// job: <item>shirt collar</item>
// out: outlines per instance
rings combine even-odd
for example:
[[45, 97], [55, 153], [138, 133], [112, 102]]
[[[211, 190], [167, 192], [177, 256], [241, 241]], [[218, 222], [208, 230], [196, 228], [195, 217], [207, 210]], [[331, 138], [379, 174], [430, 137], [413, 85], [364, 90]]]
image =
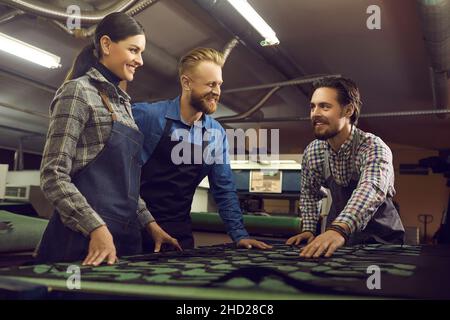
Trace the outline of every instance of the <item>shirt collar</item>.
[[325, 144], [327, 148], [331, 151], [332, 154], [341, 155], [339, 154], [349, 155], [352, 150], [353, 140], [354, 142], [354, 137], [356, 133], [356, 127], [353, 125], [352, 124], [351, 133], [349, 137], [341, 146], [337, 152], [335, 152], [332, 148], [329, 143], [327, 143]]
[[121, 79], [105, 66], [101, 63], [97, 61], [95, 65], [94, 66], [108, 81], [116, 86], [118, 86], [121, 80]]
[[91, 67], [87, 73], [85, 74], [89, 77], [95, 81], [98, 82], [102, 83], [104, 87], [108, 87], [116, 92], [128, 101], [132, 100], [131, 99], [129, 95], [119, 87], [114, 85], [105, 78], [106, 77], [94, 67]]
[[[165, 117], [169, 119], [178, 121], [184, 123], [181, 118], [180, 109], [180, 96], [179, 96], [174, 99], [170, 101], [169, 105], [168, 105]], [[210, 117], [207, 115], [203, 114], [203, 115], [201, 119], [201, 127], [207, 127], [210, 122]]]

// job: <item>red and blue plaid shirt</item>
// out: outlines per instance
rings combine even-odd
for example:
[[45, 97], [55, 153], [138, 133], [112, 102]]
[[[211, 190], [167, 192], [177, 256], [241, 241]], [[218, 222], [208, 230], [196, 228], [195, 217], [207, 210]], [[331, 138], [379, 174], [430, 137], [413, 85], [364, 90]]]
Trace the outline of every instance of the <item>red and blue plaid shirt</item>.
[[[321, 186], [325, 186], [324, 165], [324, 151], [328, 149], [331, 174], [337, 185], [348, 186], [353, 175], [354, 167], [359, 178], [357, 186], [344, 209], [334, 221], [347, 224], [353, 232], [363, 230], [371, 219], [373, 215], [386, 198], [395, 196], [393, 159], [391, 150], [380, 138], [370, 133], [365, 132], [353, 126], [350, 136], [336, 153], [326, 141], [315, 140], [308, 145], [303, 154], [301, 181], [301, 191], [299, 207], [303, 225], [303, 231], [315, 232], [320, 212], [318, 203], [324, 195], [320, 190]], [[356, 132], [360, 135], [359, 145], [355, 147], [356, 155], [352, 157], [353, 149], [352, 145]], [[352, 163], [353, 158], [356, 163]]]

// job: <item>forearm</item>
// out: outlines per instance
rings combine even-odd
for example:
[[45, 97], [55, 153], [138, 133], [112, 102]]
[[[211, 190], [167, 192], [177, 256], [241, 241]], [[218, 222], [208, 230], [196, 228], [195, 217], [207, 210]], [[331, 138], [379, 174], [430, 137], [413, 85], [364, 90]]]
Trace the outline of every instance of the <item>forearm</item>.
[[249, 238], [249, 235], [245, 228], [241, 211], [227, 211], [219, 210], [219, 213], [224, 224], [228, 234], [234, 242], [238, 242], [240, 240], [245, 238]]
[[215, 200], [218, 207], [219, 214], [221, 218], [224, 223], [226, 229], [232, 240], [236, 242], [244, 238], [250, 237], [246, 230], [244, 225], [242, 213], [239, 205], [239, 201], [237, 196], [236, 191], [214, 190], [213, 194]]
[[310, 160], [311, 155], [313, 159], [319, 158], [317, 156], [313, 156], [313, 151], [309, 150], [309, 145], [305, 151], [302, 164], [299, 206], [299, 210], [302, 221], [302, 232], [308, 231], [316, 235], [317, 224], [319, 219], [320, 211], [318, 206], [320, 201], [323, 197], [321, 190], [321, 172], [316, 168], [322, 166]]
[[316, 235], [317, 224], [319, 219], [320, 211], [319, 206], [320, 200], [324, 197], [320, 190], [320, 185], [313, 179], [307, 179], [306, 175], [302, 178], [301, 191], [299, 202], [299, 207], [300, 217], [302, 220], [302, 232], [309, 231]]
[[317, 224], [319, 219], [318, 202], [315, 201], [306, 197], [301, 197], [300, 202], [299, 211], [300, 209], [300, 217], [302, 221], [302, 232], [309, 231], [316, 235]]
[[86, 199], [72, 182], [70, 176], [58, 171], [58, 167], [49, 163], [41, 168], [41, 187], [45, 196], [49, 199], [56, 209], [61, 217], [62, 222], [69, 228], [82, 233], [87, 236], [95, 229], [105, 224], [101, 217], [96, 213], [88, 203]]
[[335, 221], [347, 224], [350, 228], [352, 233], [358, 231], [364, 230], [367, 225], [381, 204], [385, 201], [389, 188], [394, 182], [394, 172], [392, 164], [392, 155], [387, 146], [382, 144], [378, 145], [374, 145], [364, 154], [362, 162], [360, 179], [356, 188], [344, 209]]
[[218, 207], [220, 217], [224, 223], [226, 229], [232, 240], [236, 242], [244, 238], [248, 238], [249, 235], [245, 229], [242, 213], [240, 208], [239, 201], [235, 187], [231, 169], [227, 163], [222, 165], [215, 165], [208, 177], [209, 179], [211, 190], [215, 201]]
[[378, 208], [386, 198], [386, 192], [369, 183], [363, 183], [354, 191], [350, 199], [344, 209], [334, 221], [336, 223], [342, 223], [347, 225], [352, 233], [363, 230], [371, 219]]
[[145, 201], [140, 197], [139, 196], [138, 202], [138, 206], [137, 213], [138, 219], [142, 227], [146, 228], [148, 224], [155, 221], [155, 220], [147, 208]]

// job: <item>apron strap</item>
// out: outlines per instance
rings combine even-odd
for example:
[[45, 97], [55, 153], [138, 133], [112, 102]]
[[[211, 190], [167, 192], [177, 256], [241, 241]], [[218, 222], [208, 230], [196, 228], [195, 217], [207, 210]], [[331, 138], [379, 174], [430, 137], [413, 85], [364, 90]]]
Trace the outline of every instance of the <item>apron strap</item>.
[[325, 180], [326, 182], [331, 175], [331, 171], [329, 161], [329, 152], [327, 148], [325, 148], [324, 153], [324, 163], [323, 165], [324, 175]]
[[116, 114], [104, 89], [101, 85], [97, 83], [93, 83], [93, 84], [97, 89], [98, 91], [104, 106], [107, 108], [111, 115], [113, 122], [117, 121], [117, 116]]
[[359, 180], [360, 176], [357, 171], [356, 164], [356, 156], [358, 147], [360, 143], [360, 136], [358, 132], [354, 126], [352, 124], [352, 131], [355, 130], [355, 133], [352, 144], [352, 153], [351, 157], [352, 167], [352, 176], [351, 178], [355, 180]]
[[113, 109], [111, 105], [108, 97], [104, 91], [100, 91], [99, 93], [101, 97], [103, 103], [107, 108], [111, 114], [112, 119], [113, 121], [117, 121], [117, 116]]
[[[171, 119], [167, 119], [166, 122], [166, 124], [163, 131], [162, 137], [167, 136], [169, 136], [170, 130], [172, 126], [173, 122], [173, 120]], [[208, 167], [204, 164], [201, 166], [203, 166], [202, 170], [199, 170], [199, 172], [197, 176], [197, 182], [195, 183], [200, 183], [201, 181], [200, 177], [201, 178], [206, 170], [205, 168]], [[204, 151], [207, 145], [207, 141], [203, 141], [203, 136], [206, 130], [203, 126], [202, 131], [202, 146], [201, 144], [202, 150], [202, 156]], [[194, 141], [192, 141], [192, 145], [194, 145]]]
[[166, 122], [165, 128], [164, 128], [162, 136], [168, 136], [170, 132], [170, 130], [172, 126], [173, 120], [171, 119], [167, 119]]

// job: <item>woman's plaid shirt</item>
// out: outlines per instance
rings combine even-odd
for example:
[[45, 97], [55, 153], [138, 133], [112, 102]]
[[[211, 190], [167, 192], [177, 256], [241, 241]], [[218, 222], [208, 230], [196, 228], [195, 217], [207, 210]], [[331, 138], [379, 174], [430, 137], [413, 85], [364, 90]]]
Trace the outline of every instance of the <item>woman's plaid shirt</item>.
[[[125, 92], [119, 89], [105, 79], [101, 73], [92, 67], [84, 76], [64, 83], [58, 90], [50, 107], [50, 122], [41, 165], [41, 187], [45, 195], [53, 204], [59, 213], [64, 224], [73, 230], [82, 232], [86, 236], [92, 231], [105, 223], [89, 204], [85, 198], [71, 181], [71, 177], [84, 167], [100, 153], [108, 139], [112, 128], [112, 120], [111, 115], [102, 101], [94, 82], [103, 87], [107, 94], [119, 122], [133, 128], [138, 129], [132, 116], [130, 98]], [[139, 198], [137, 216], [143, 226], [154, 220], [143, 200]], [[97, 192], [108, 192], [108, 185], [102, 190]]]

